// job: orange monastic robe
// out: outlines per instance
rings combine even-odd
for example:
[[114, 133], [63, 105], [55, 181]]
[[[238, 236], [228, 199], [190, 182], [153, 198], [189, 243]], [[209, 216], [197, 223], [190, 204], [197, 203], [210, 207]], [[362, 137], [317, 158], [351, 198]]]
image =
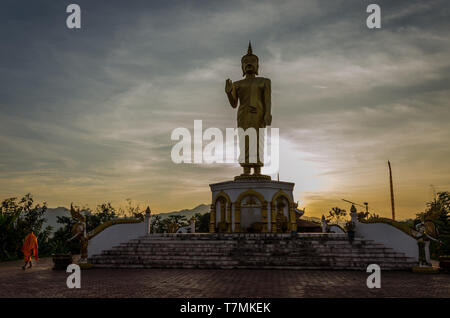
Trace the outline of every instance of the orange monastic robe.
[[22, 249], [23, 254], [24, 252], [24, 258], [25, 262], [27, 262], [31, 261], [31, 257], [34, 256], [36, 261], [37, 259], [38, 261], [38, 244], [36, 236], [32, 233], [31, 233], [26, 236]]

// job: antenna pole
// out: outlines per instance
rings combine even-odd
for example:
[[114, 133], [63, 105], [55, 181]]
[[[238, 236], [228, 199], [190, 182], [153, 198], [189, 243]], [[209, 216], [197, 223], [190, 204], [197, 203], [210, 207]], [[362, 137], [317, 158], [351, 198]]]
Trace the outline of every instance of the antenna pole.
[[395, 212], [394, 195], [393, 188], [392, 175], [392, 171], [390, 161], [388, 161], [389, 172], [390, 182], [390, 188], [391, 200], [392, 216], [392, 220], [395, 220]]

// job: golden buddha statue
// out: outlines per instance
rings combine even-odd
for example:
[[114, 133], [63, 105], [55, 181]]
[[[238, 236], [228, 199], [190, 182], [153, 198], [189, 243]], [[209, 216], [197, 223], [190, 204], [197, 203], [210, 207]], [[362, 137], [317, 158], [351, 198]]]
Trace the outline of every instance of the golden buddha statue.
[[263, 154], [264, 136], [260, 134], [259, 129], [271, 125], [272, 118], [271, 113], [271, 83], [270, 79], [255, 76], [258, 75], [258, 57], [252, 53], [251, 43], [249, 43], [247, 54], [241, 58], [241, 63], [244, 79], [237, 81], [233, 83], [230, 79], [226, 79], [225, 90], [231, 106], [235, 108], [239, 105], [237, 116], [237, 126], [245, 131], [249, 128], [254, 128], [256, 131], [256, 139], [257, 143], [256, 160], [250, 160], [249, 153], [249, 145], [250, 141], [248, 136], [244, 136], [245, 144], [240, 146], [241, 154], [245, 149], [245, 154], [240, 161], [240, 165], [244, 168], [244, 173], [240, 176], [245, 177], [250, 176], [251, 168], [254, 168], [254, 177], [270, 177], [261, 175], [261, 171]]

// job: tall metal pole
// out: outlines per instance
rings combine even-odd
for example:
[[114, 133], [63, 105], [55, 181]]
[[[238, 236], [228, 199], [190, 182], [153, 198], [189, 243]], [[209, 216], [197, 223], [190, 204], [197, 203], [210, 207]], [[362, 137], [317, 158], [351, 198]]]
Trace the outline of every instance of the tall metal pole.
[[395, 220], [395, 210], [394, 197], [393, 186], [392, 175], [392, 171], [390, 161], [388, 161], [389, 172], [390, 182], [390, 188], [391, 198], [392, 216], [392, 220]]

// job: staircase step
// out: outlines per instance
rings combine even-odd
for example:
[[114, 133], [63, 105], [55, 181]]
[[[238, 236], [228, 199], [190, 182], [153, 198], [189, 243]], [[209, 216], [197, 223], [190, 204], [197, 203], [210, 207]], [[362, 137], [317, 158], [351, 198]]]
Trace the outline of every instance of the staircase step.
[[346, 235], [306, 234], [299, 234], [293, 238], [290, 234], [155, 234], [141, 237], [114, 247], [90, 258], [95, 267], [134, 268], [258, 268], [321, 269], [352, 269], [365, 270], [368, 264], [379, 264], [383, 270], [403, 270], [411, 268], [417, 264], [415, 260], [373, 241], [357, 238], [350, 243]]

